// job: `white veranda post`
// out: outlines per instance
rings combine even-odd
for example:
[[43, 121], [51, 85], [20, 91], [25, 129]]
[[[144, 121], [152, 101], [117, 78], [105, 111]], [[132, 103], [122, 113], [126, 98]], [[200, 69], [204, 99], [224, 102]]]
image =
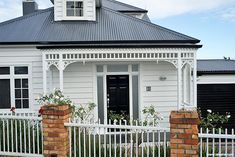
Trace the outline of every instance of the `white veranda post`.
[[64, 65], [63, 58], [62, 54], [56, 55], [54, 53], [53, 57], [54, 56], [53, 58], [57, 60], [49, 60], [48, 62], [47, 54], [42, 53], [44, 54], [42, 55], [43, 67], [43, 93], [46, 94], [47, 92], [47, 72], [52, 64], [56, 66], [58, 68], [59, 72], [59, 88], [62, 92], [64, 87], [64, 80], [63, 82], [64, 75], [63, 77], [64, 73], [64, 67], [65, 67]]
[[43, 94], [46, 94], [47, 92], [47, 71], [48, 67], [47, 69], [46, 55], [44, 54], [42, 55], [43, 67]]
[[182, 68], [181, 53], [178, 53], [178, 69], [177, 67], [178, 73], [177, 71], [178, 77], [177, 76], [178, 84], [178, 88], [177, 86], [178, 90], [178, 99], [177, 97], [178, 101], [177, 104], [178, 102], [178, 110], [181, 109], [182, 105], [182, 71], [180, 70], [182, 70], [181, 66]]
[[65, 82], [63, 80], [64, 66], [62, 55], [61, 53], [59, 56], [60, 61], [59, 59], [59, 77], [60, 83], [59, 81], [60, 85], [60, 89], [62, 92], [64, 87], [62, 86], [64, 86], [63, 82]]

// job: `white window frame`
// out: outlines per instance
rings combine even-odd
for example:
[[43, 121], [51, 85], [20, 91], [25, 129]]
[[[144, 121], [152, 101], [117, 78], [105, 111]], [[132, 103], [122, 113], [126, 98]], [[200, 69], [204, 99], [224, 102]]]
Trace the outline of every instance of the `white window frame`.
[[[67, 0], [63, 1], [63, 7], [64, 5], [63, 10], [63, 19], [66, 20], [86, 20], [86, 6], [85, 8], [86, 5], [84, 0]], [[67, 1], [82, 2], [83, 4], [83, 16], [67, 16]]]
[[[15, 79], [28, 79], [28, 88], [29, 104], [29, 108], [18, 108], [17, 107], [16, 112], [29, 111], [31, 111], [30, 110], [32, 106], [32, 64], [28, 63], [29, 64], [16, 63], [18, 64], [0, 64], [0, 67], [10, 67], [10, 74], [6, 75], [0, 75], [0, 79], [10, 79], [10, 97], [11, 107], [15, 107]], [[28, 74], [14, 74], [14, 67], [28, 67]], [[0, 109], [0, 112], [5, 112], [3, 113], [10, 112], [10, 109]]]

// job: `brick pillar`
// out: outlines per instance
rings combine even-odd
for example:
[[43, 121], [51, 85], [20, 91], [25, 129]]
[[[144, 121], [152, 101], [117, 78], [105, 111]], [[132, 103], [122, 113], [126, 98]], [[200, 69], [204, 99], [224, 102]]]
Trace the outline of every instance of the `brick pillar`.
[[69, 153], [69, 133], [68, 128], [64, 128], [64, 123], [69, 122], [69, 119], [71, 114], [71, 110], [69, 105], [58, 106], [54, 105], [46, 105], [48, 106], [43, 106], [42, 110], [43, 110], [42, 116], [43, 120], [42, 119], [43, 130], [43, 134], [44, 142], [43, 140], [44, 150], [44, 156], [47, 157], [55, 156], [60, 157], [67, 157]]
[[191, 111], [172, 111], [170, 117], [170, 130], [171, 136], [170, 141], [171, 153], [171, 157], [198, 157], [198, 131], [199, 117], [197, 112]]

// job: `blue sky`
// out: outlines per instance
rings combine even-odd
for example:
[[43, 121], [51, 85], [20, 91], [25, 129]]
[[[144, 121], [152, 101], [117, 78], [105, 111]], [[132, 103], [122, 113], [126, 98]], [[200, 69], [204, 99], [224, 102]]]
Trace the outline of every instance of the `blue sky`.
[[[119, 0], [126, 3], [127, 3], [149, 10], [149, 15], [153, 23], [163, 26], [199, 39], [201, 40], [201, 44], [203, 44], [203, 48], [198, 51], [198, 58], [216, 58], [220, 59], [224, 56], [229, 57], [235, 59], [235, 0]], [[21, 7], [22, 0], [0, 0], [0, 22], [17, 17], [22, 15], [22, 5]], [[36, 0], [38, 3], [40, 8], [46, 8], [51, 6], [50, 0]]]
[[234, 21], [232, 20], [223, 19], [219, 17], [217, 17], [212, 13], [204, 13], [192, 14], [188, 13], [190, 14], [186, 14], [178, 16], [170, 17], [158, 20], [154, 20], [153, 22], [172, 29], [194, 37], [201, 40], [201, 44], [203, 44], [203, 48], [198, 51], [198, 58], [223, 58], [223, 56], [230, 57], [234, 59], [235, 59], [235, 18], [234, 16]]

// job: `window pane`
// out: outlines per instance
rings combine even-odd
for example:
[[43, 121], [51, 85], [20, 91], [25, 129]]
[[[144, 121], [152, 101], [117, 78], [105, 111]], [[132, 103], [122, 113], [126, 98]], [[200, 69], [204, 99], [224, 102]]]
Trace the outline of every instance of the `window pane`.
[[15, 74], [28, 74], [28, 67], [15, 67]]
[[22, 82], [22, 88], [28, 88], [28, 79], [23, 79]]
[[29, 108], [29, 100], [28, 99], [24, 99], [23, 102], [23, 108]]
[[139, 117], [139, 107], [138, 102], [139, 104], [138, 98], [139, 100], [138, 89], [139, 85], [138, 76], [133, 76], [132, 79], [132, 85], [133, 101], [133, 116], [134, 120], [137, 120]]
[[28, 89], [23, 89], [23, 98], [29, 98], [28, 93]]
[[83, 2], [75, 2], [75, 8], [83, 8]]
[[103, 65], [97, 65], [97, 72], [103, 72]]
[[97, 79], [97, 84], [98, 100], [98, 116], [101, 121], [102, 125], [104, 122], [104, 94], [103, 90], [104, 92], [103, 87], [103, 76], [98, 76]]
[[8, 79], [1, 79], [0, 82], [0, 109], [2, 109], [11, 108], [10, 97], [10, 80]]
[[21, 79], [15, 79], [15, 88], [21, 88]]
[[74, 16], [74, 10], [71, 10], [67, 9], [67, 16]]
[[21, 89], [16, 89], [15, 92], [15, 98], [21, 98]]
[[139, 69], [138, 65], [132, 65], [132, 71], [134, 72], [138, 72], [139, 70]]
[[75, 11], [76, 15], [74, 16], [83, 16], [83, 9], [76, 9]]
[[109, 72], [128, 72], [128, 65], [108, 65], [107, 70]]
[[76, 6], [74, 6], [74, 2], [72, 1], [67, 1], [67, 7], [68, 9], [72, 9]]
[[10, 74], [10, 67], [0, 67], [0, 75], [6, 75]]
[[21, 100], [16, 100], [15, 103], [16, 108], [21, 108]]

